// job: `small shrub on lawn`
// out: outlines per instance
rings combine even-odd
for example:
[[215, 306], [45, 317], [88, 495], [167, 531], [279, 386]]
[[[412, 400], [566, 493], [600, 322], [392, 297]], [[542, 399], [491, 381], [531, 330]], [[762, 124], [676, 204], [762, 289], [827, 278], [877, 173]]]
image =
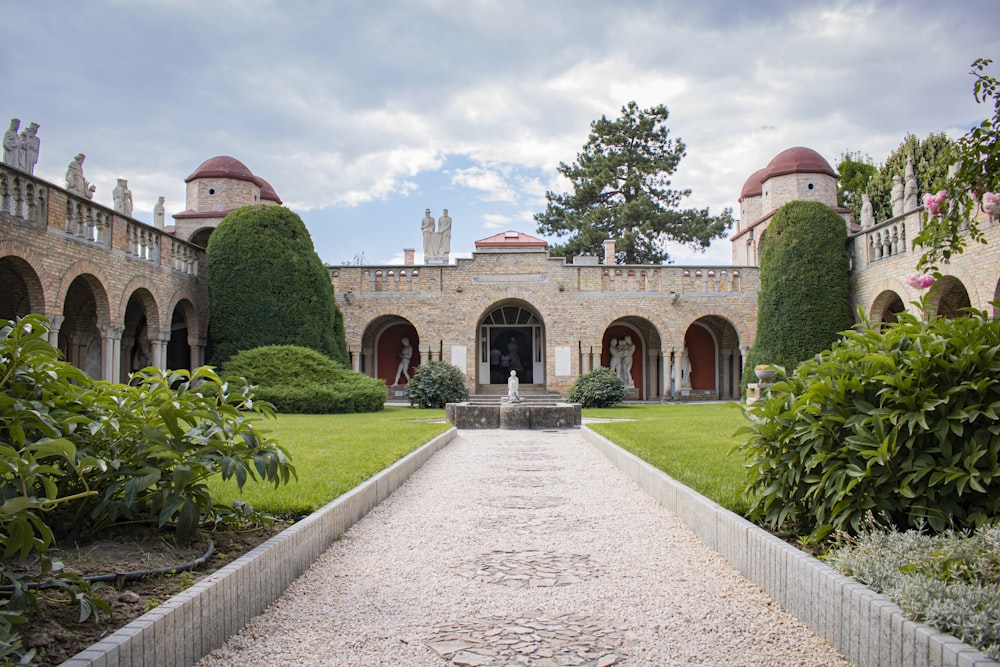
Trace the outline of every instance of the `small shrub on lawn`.
[[1000, 660], [1000, 525], [981, 529], [970, 535], [948, 532], [934, 537], [917, 531], [864, 533], [855, 540], [831, 550], [826, 557], [827, 562], [836, 569], [894, 600], [905, 613], [942, 631], [950, 633], [984, 652], [994, 660]]
[[423, 408], [442, 408], [448, 403], [462, 402], [468, 399], [468, 394], [461, 371], [454, 365], [441, 361], [431, 361], [419, 366], [407, 386], [406, 393], [411, 405]]
[[223, 371], [227, 377], [241, 377], [258, 386], [257, 397], [273, 404], [279, 413], [320, 414], [371, 412], [382, 410], [387, 396], [384, 381], [350, 370], [314, 350], [299, 345], [266, 346], [240, 352], [224, 364]]
[[772, 386], [770, 396], [747, 409], [751, 424], [740, 431], [750, 434], [742, 449], [750, 461], [748, 490], [754, 499], [750, 516], [818, 542], [837, 530], [856, 534], [869, 522], [878, 527], [903, 529], [927, 525], [934, 531], [974, 529], [1000, 518], [1000, 322], [991, 321], [983, 311], [971, 311], [967, 317], [923, 321], [910, 314], [900, 314], [898, 323], [873, 325], [866, 321], [827, 351], [801, 364], [789, 378]]
[[566, 397], [569, 402], [580, 403], [583, 408], [604, 408], [619, 404], [624, 401], [627, 395], [627, 388], [624, 381], [613, 370], [606, 368], [600, 368], [579, 377], [567, 391]]

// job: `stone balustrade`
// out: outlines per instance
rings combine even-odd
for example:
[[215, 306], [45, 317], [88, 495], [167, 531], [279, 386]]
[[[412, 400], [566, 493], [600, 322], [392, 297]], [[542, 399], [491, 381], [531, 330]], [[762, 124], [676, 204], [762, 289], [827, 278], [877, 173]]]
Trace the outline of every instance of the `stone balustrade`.
[[85, 243], [97, 249], [122, 252], [127, 256], [158, 266], [164, 266], [189, 275], [198, 276], [198, 266], [204, 262], [204, 249], [177, 238], [165, 231], [132, 218], [128, 218], [108, 207], [50, 184], [34, 176], [12, 168], [5, 164], [0, 164], [0, 215], [5, 215], [20, 223], [42, 230], [57, 231], [74, 240]]

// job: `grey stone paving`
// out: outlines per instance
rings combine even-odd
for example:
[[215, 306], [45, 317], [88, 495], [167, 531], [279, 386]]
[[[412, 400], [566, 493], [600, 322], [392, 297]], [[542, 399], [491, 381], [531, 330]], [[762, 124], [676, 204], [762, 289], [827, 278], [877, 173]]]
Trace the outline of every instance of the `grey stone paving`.
[[785, 613], [707, 548], [675, 517], [647, 497], [576, 432], [498, 431], [463, 431], [395, 493], [348, 532], [275, 605], [200, 664], [205, 665], [512, 665], [609, 667], [613, 665], [846, 665], [831, 648]]

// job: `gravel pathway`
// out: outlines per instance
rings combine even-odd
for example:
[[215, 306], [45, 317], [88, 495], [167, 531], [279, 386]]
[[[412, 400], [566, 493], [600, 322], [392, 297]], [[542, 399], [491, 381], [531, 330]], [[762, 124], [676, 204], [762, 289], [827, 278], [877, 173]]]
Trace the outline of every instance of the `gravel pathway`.
[[200, 663], [203, 667], [238, 665], [467, 665], [601, 666], [620, 665], [848, 665], [834, 651], [703, 545], [686, 526], [642, 492], [574, 431], [464, 431], [326, 552], [273, 606]]

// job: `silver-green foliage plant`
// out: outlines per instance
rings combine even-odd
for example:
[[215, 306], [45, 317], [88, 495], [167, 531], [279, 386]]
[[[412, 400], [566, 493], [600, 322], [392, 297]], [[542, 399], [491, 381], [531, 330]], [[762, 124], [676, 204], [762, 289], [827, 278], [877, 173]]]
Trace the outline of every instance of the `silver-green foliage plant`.
[[627, 395], [627, 388], [625, 383], [617, 373], [608, 368], [599, 368], [579, 377], [568, 390], [566, 396], [567, 401], [580, 404], [585, 408], [595, 407], [600, 408], [616, 405], [624, 401]]
[[949, 532], [935, 536], [915, 530], [903, 532], [868, 532], [830, 551], [825, 558], [832, 567], [892, 599], [910, 616], [951, 634], [978, 648], [995, 660], [1000, 660], [1000, 526], [983, 527], [971, 535]]
[[413, 406], [424, 408], [442, 408], [448, 403], [462, 402], [468, 399], [469, 395], [464, 383], [463, 375], [457, 366], [441, 361], [430, 361], [419, 366], [407, 386], [406, 391], [407, 398]]
[[873, 325], [866, 320], [828, 350], [801, 364], [788, 378], [772, 386], [770, 396], [746, 409], [749, 425], [740, 430], [749, 437], [740, 448], [750, 461], [747, 491], [752, 496], [751, 518], [802, 536], [809, 542], [821, 542], [836, 530], [856, 534], [867, 524], [902, 529], [926, 525], [937, 533], [949, 529], [973, 529], [1000, 518], [1000, 323], [990, 320], [983, 311], [970, 311], [967, 317], [920, 319], [910, 314], [900, 314], [898, 323]]

